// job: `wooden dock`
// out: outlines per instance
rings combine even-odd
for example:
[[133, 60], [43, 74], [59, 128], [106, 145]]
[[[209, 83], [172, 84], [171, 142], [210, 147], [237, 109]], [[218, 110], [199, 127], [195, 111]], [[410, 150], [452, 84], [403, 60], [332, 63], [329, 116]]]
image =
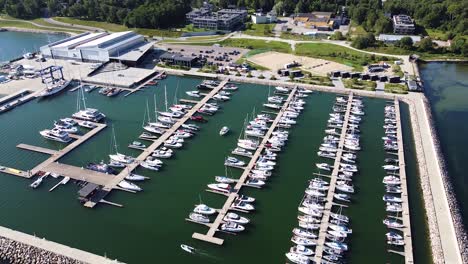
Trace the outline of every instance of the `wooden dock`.
[[403, 140], [402, 131], [400, 109], [399, 104], [399, 100], [395, 98], [395, 108], [397, 123], [397, 137], [398, 149], [399, 169], [399, 176], [401, 180], [402, 195], [401, 196], [403, 203], [402, 202], [403, 211], [402, 215], [404, 228], [402, 228], [405, 245], [404, 246], [404, 255], [406, 264], [414, 263], [412, 242], [412, 238], [410, 218], [410, 213], [408, 197], [407, 179], [405, 167], [405, 161]]
[[[119, 183], [134, 170], [139, 166], [139, 163], [143, 161], [149, 156], [158, 148], [172, 135], [180, 128], [182, 124], [189, 120], [192, 115], [206, 103], [216, 94], [227, 84], [229, 80], [225, 79], [216, 89], [211, 90], [209, 94], [200, 101], [192, 108], [180, 119], [169, 129], [144, 150], [142, 152], [138, 157], [136, 157], [134, 163], [128, 164], [126, 169], [124, 169], [117, 175], [104, 185], [103, 190], [107, 192], [107, 193], [116, 188]], [[85, 202], [85, 206], [89, 208], [93, 208], [97, 204], [92, 201]]]
[[10, 101], [27, 94], [31, 92], [31, 91], [27, 89], [23, 89], [15, 93], [5, 96], [1, 98], [0, 99], [0, 105], [4, 105], [3, 104]]
[[57, 154], [58, 151], [46, 148], [35, 146], [30, 145], [26, 144], [20, 144], [16, 146], [18, 148], [27, 150], [41, 153], [46, 154], [53, 155]]
[[17, 169], [7, 167], [3, 166], [2, 166], [0, 170], [0, 173], [3, 173], [11, 175], [25, 178], [29, 178], [32, 176], [29, 171], [25, 171]]
[[179, 99], [179, 102], [184, 103], [195, 104], [199, 103], [199, 101], [186, 99]]
[[[149, 78], [148, 80], [139, 85], [133, 89], [125, 89], [128, 90], [126, 91], [131, 90], [126, 94], [123, 96], [126, 97], [134, 93], [139, 91], [147, 86], [149, 82], [151, 82], [156, 78], [158, 78], [165, 74], [164, 70], [163, 72], [161, 72], [154, 77]], [[153, 73], [149, 75], [151, 76], [155, 73]]]
[[334, 204], [333, 200], [334, 198], [336, 183], [342, 156], [345, 138], [347, 131], [348, 124], [351, 108], [353, 98], [353, 94], [351, 93], [348, 98], [348, 102], [347, 107], [344, 118], [344, 122], [341, 131], [340, 139], [332, 173], [326, 202], [318, 235], [317, 244], [315, 252], [315, 257], [313, 257], [315, 263], [322, 263], [323, 251], [324, 246], [330, 217], [331, 209]]
[[259, 157], [264, 149], [266, 144], [272, 133], [276, 128], [283, 113], [293, 98], [298, 88], [294, 88], [289, 95], [287, 99], [282, 108], [267, 132], [264, 138], [255, 152], [252, 158], [234, 187], [234, 192], [229, 193], [228, 198], [219, 212], [215, 220], [206, 234], [193, 233], [192, 238], [200, 240], [219, 245], [223, 244], [224, 240], [219, 238], [215, 237], [215, 233], [219, 230], [219, 226], [222, 224], [224, 216], [228, 213], [229, 210], [234, 210], [230, 207], [234, 201], [238, 196], [238, 194], [242, 187], [244, 186], [248, 176], [255, 165]]

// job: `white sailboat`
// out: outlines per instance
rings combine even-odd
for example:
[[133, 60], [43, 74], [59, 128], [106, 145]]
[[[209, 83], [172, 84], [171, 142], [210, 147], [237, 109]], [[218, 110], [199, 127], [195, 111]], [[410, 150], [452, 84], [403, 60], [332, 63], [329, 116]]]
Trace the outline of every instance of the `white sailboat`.
[[118, 152], [117, 144], [115, 136], [115, 131], [113, 126], [112, 129], [112, 138], [114, 145], [115, 150], [115, 154], [109, 154], [109, 159], [110, 157], [111, 161], [114, 161], [126, 164], [132, 163], [134, 160], [134, 158], [130, 156], [125, 155]]

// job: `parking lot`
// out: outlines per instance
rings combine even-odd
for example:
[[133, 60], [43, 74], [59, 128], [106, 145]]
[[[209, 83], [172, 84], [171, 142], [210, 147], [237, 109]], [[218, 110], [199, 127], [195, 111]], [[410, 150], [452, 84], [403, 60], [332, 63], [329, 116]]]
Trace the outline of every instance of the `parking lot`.
[[234, 63], [240, 59], [248, 50], [246, 49], [227, 47], [223, 47], [216, 44], [211, 46], [205, 46], [183, 45], [169, 45], [161, 45], [169, 52], [180, 53], [185, 56], [190, 57], [199, 57], [203, 65], [205, 60], [208, 65], [215, 64], [221, 66], [226, 66], [231, 63]]

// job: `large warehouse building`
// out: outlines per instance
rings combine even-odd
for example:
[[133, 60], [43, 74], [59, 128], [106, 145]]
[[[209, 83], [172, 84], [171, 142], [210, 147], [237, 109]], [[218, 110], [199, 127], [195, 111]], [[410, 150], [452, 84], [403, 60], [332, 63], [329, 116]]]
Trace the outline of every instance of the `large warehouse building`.
[[111, 33], [104, 32], [94, 33], [89, 32], [81, 34], [49, 44], [40, 48], [41, 53], [45, 57], [60, 59], [70, 59], [87, 62], [97, 62], [120, 61], [131, 66], [138, 64], [144, 56], [152, 48], [153, 43], [146, 42], [143, 36], [130, 31], [125, 32]]

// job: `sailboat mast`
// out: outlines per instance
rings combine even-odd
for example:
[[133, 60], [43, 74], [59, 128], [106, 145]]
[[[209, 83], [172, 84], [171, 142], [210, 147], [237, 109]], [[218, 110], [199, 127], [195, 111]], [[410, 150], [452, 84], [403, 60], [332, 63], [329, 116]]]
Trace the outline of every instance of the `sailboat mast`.
[[116, 140], [114, 127], [112, 124], [112, 129], [113, 137], [114, 145], [116, 153], [118, 153], [118, 149]]
[[154, 94], [154, 109], [155, 117], [155, 121], [156, 123], [158, 118], [157, 109], [157, 105], [156, 94]]
[[164, 88], [165, 96], [165, 110], [167, 113], [168, 109], [167, 94], [167, 88], [165, 84], [165, 90]]

